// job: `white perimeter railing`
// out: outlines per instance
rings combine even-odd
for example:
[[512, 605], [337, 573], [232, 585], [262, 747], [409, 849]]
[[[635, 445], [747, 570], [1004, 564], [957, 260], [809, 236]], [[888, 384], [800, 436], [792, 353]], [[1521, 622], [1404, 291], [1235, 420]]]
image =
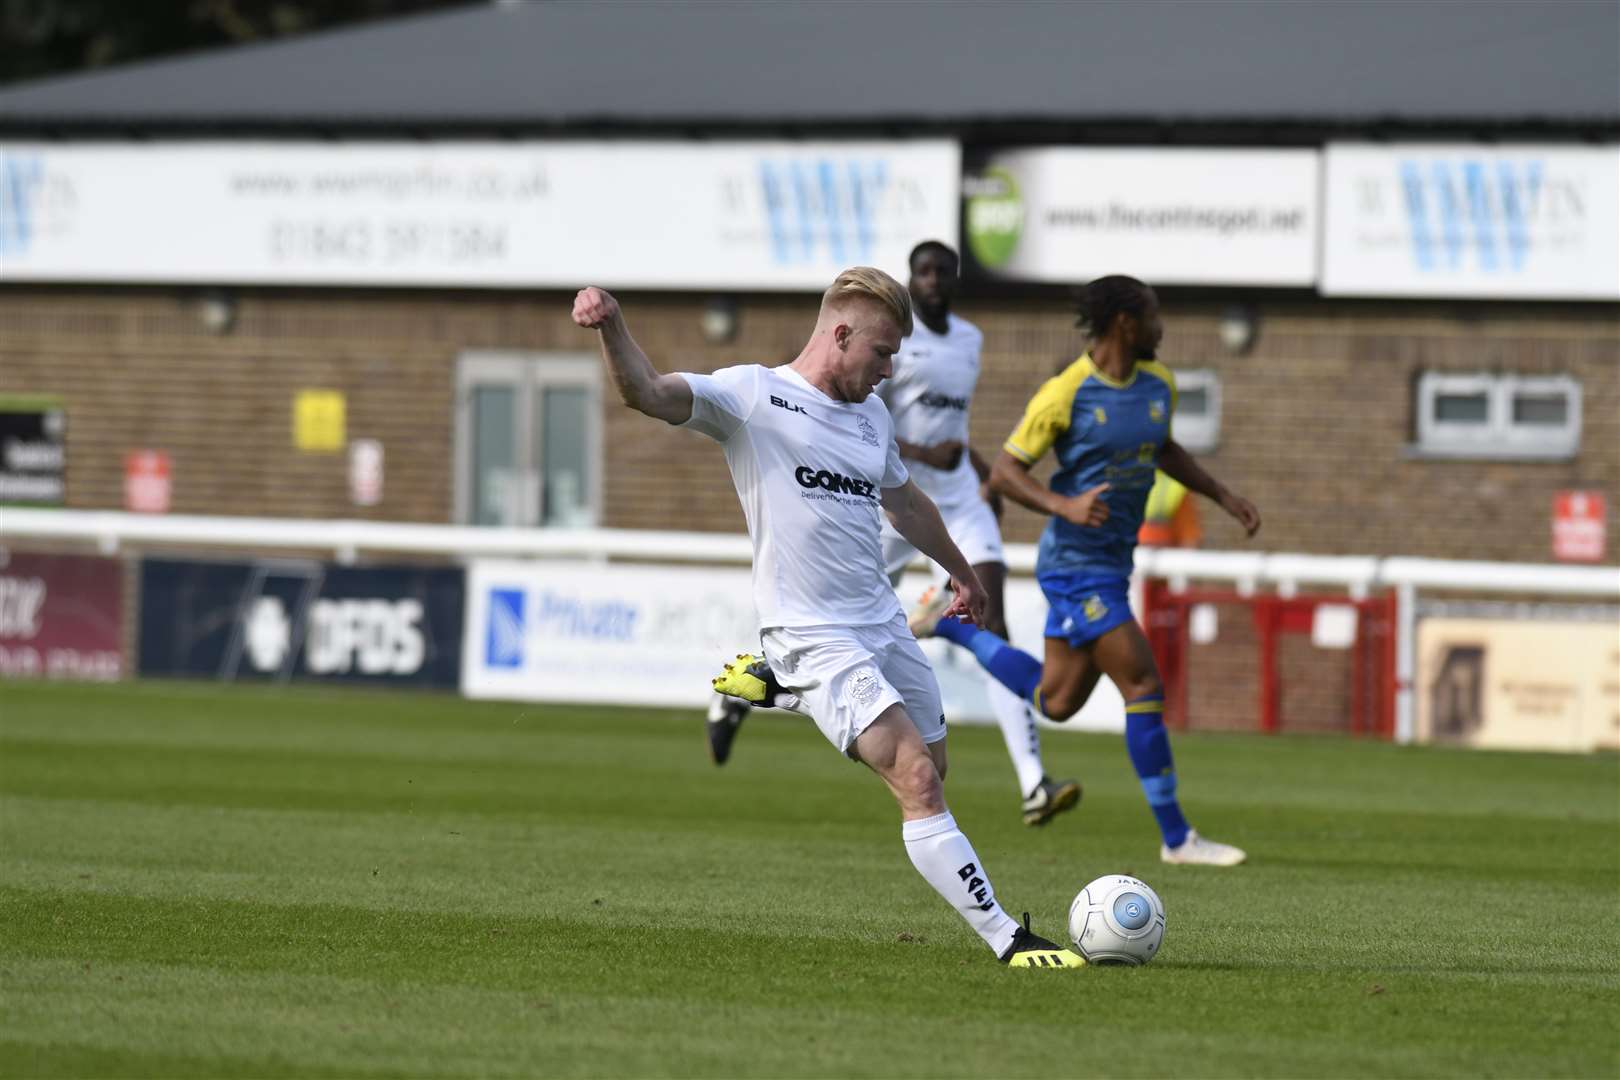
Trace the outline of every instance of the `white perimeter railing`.
[[[168, 545], [331, 552], [339, 563], [353, 563], [361, 552], [435, 554], [462, 560], [478, 557], [583, 558], [645, 562], [749, 563], [753, 552], [746, 535], [599, 529], [530, 529], [332, 520], [128, 514], [123, 512], [0, 508], [0, 537], [90, 543], [109, 556], [127, 545]], [[1245, 595], [1268, 585], [1286, 597], [1304, 585], [1343, 588], [1354, 600], [1366, 597], [1374, 588], [1392, 587], [1398, 596], [1396, 738], [1403, 743], [1412, 738], [1416, 609], [1419, 589], [1536, 596], [1569, 596], [1609, 602], [1620, 600], [1620, 566], [1577, 566], [1442, 560], [1403, 557], [1315, 556], [1300, 554], [1137, 548], [1136, 572], [1165, 579], [1175, 591], [1195, 580], [1228, 582]], [[1035, 568], [1035, 546], [1015, 543], [1005, 549], [1009, 571], [1029, 573]]]

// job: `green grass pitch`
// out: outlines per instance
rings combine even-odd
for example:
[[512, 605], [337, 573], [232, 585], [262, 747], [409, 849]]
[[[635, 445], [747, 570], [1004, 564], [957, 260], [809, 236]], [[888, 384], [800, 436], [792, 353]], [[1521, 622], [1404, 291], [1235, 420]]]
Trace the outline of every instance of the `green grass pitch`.
[[956, 729], [947, 795], [1009, 909], [1055, 937], [1076, 889], [1103, 872], [1132, 872], [1156, 887], [1169, 910], [1163, 953], [1145, 969], [1004, 970], [910, 868], [890, 797], [864, 769], [841, 760], [805, 720], [756, 712], [724, 770], [708, 763], [697, 713], [470, 703], [446, 696], [159, 683], [101, 687], [0, 684], [0, 1076], [1616, 1076], [1620, 1067], [1620, 764], [1616, 758], [1450, 752], [1314, 737], [1176, 736], [1184, 805], [1204, 832], [1246, 846], [1252, 862], [1236, 870], [1161, 866], [1154, 829], [1118, 738], [1048, 733], [1049, 767], [1085, 781], [1082, 806], [1043, 831], [1020, 825], [1011, 770], [994, 729]]

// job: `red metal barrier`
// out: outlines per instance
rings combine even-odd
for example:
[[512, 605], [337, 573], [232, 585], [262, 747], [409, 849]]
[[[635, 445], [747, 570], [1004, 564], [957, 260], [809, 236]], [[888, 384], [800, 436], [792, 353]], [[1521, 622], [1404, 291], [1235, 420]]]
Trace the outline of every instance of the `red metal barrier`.
[[1187, 726], [1190, 688], [1188, 653], [1188, 625], [1190, 610], [1197, 604], [1239, 605], [1249, 608], [1257, 638], [1259, 674], [1257, 728], [1270, 734], [1284, 730], [1282, 673], [1279, 669], [1280, 642], [1285, 635], [1311, 634], [1317, 610], [1324, 605], [1350, 606], [1356, 613], [1355, 637], [1351, 645], [1346, 729], [1353, 734], [1394, 737], [1396, 601], [1392, 591], [1365, 599], [1323, 595], [1283, 597], [1272, 595], [1245, 595], [1229, 589], [1189, 589], [1176, 593], [1162, 580], [1147, 579], [1143, 589], [1143, 624], [1167, 688], [1166, 722], [1175, 728]]

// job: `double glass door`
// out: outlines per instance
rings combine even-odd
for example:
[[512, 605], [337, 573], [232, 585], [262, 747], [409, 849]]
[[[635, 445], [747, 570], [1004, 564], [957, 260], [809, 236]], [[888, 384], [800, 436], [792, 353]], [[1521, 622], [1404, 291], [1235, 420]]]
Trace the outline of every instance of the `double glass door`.
[[599, 519], [600, 465], [600, 359], [590, 355], [500, 352], [468, 352], [459, 359], [457, 379], [457, 445], [456, 518], [460, 523], [516, 527], [578, 527], [595, 525]]

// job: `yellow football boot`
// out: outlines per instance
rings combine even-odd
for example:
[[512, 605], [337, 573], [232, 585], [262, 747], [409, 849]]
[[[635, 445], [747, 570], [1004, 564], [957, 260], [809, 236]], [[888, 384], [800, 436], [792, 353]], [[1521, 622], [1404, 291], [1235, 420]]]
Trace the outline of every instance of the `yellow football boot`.
[[1014, 938], [1008, 949], [998, 959], [1009, 967], [1040, 968], [1080, 968], [1085, 966], [1085, 959], [1073, 951], [1034, 934], [1029, 929], [1029, 914], [1025, 912], [1023, 926], [1015, 930]]

